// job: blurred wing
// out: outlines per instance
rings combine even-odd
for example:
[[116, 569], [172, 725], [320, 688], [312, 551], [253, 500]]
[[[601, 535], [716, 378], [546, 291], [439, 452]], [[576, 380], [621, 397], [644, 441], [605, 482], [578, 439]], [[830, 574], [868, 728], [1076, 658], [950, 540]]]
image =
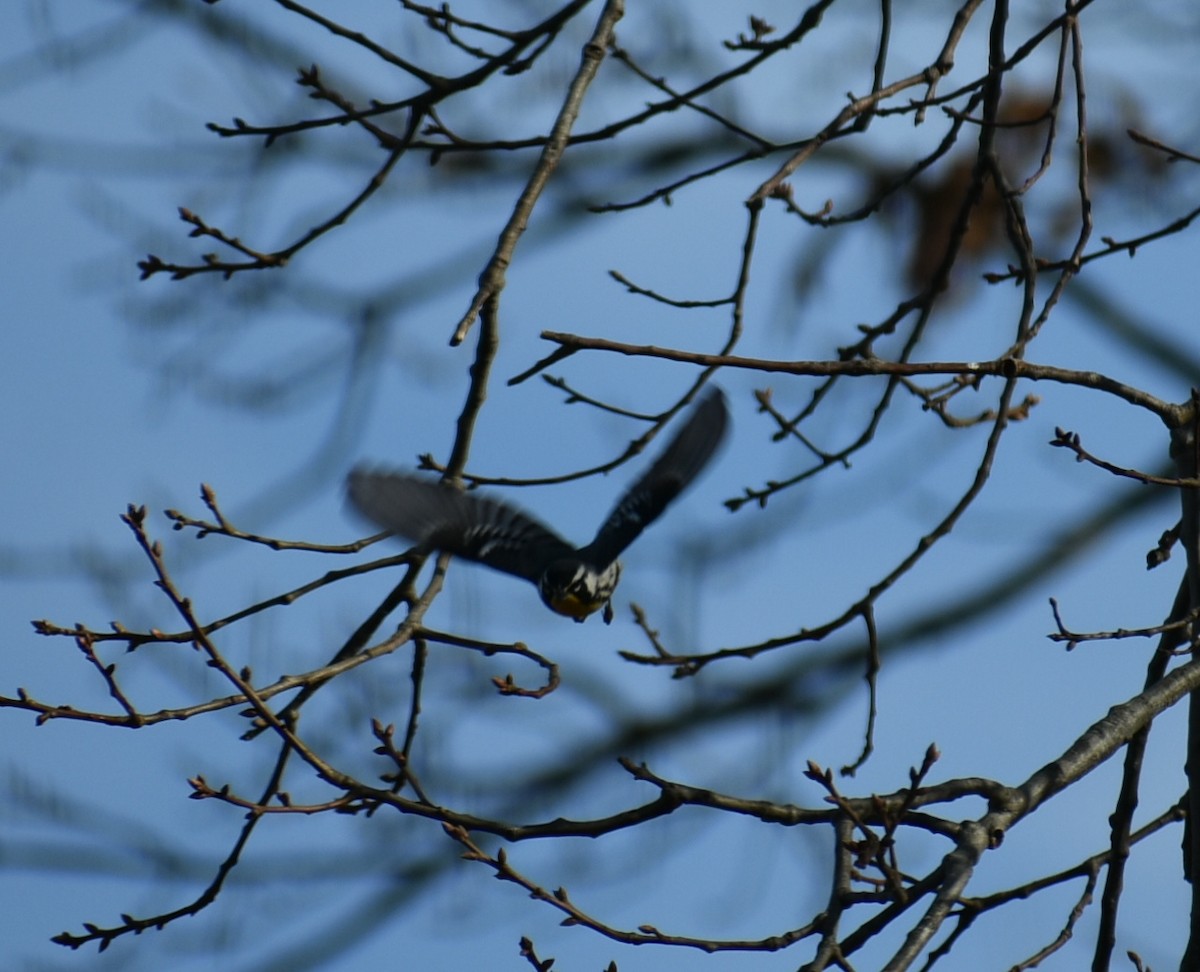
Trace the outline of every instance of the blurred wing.
[[629, 489], [609, 515], [594, 541], [580, 553], [594, 564], [603, 567], [613, 562], [701, 471], [710, 460], [724, 437], [728, 424], [728, 413], [724, 395], [713, 386], [695, 408], [684, 425], [645, 474]]
[[473, 493], [465, 493], [443, 485], [437, 481], [401, 473], [357, 469], [347, 477], [350, 503], [367, 519], [428, 551], [442, 550], [537, 583], [546, 566], [557, 559], [574, 553], [574, 549], [549, 529], [513, 506]]

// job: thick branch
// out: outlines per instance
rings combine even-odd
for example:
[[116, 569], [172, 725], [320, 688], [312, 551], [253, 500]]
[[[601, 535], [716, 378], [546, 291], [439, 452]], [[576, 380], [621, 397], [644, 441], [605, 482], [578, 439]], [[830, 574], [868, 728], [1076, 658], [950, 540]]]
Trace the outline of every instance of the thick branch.
[[1163, 401], [1137, 387], [1125, 384], [1104, 374], [1033, 363], [1021, 359], [1003, 358], [981, 362], [893, 362], [875, 358], [840, 361], [789, 361], [714, 354], [648, 345], [639, 345], [560, 332], [542, 331], [541, 338], [556, 343], [567, 353], [589, 350], [604, 351], [630, 356], [650, 357], [713, 368], [732, 368], [811, 377], [850, 376], [888, 376], [911, 377], [942, 375], [990, 376], [1062, 383], [1104, 392], [1152, 412], [1170, 426], [1175, 427], [1183, 418], [1178, 406]]

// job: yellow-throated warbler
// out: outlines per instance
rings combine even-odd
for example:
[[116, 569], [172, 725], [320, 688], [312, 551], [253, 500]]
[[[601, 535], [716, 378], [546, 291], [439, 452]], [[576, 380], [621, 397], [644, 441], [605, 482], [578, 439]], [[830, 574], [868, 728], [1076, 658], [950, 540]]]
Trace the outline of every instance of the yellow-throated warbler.
[[712, 387], [650, 468], [621, 498], [589, 545], [577, 549], [534, 518], [508, 503], [473, 492], [463, 492], [431, 479], [398, 472], [358, 469], [348, 476], [349, 498], [358, 511], [380, 526], [416, 544], [422, 552], [441, 550], [533, 582], [547, 607], [578, 622], [604, 607], [606, 622], [612, 619], [611, 599], [620, 577], [618, 557], [704, 468], [724, 436], [729, 417], [723, 394]]

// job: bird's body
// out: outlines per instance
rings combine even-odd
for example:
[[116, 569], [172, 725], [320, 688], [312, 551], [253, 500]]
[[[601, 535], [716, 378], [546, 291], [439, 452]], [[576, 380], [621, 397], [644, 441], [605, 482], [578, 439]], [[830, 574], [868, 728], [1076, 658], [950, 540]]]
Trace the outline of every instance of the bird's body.
[[619, 555], [707, 465], [724, 435], [729, 419], [723, 395], [715, 387], [704, 396], [684, 425], [645, 474], [623, 495], [588, 546], [576, 548], [528, 514], [505, 502], [474, 492], [461, 492], [437, 481], [400, 472], [359, 469], [352, 472], [348, 480], [350, 501], [366, 518], [415, 544], [424, 552], [442, 550], [534, 582], [544, 603], [556, 612], [580, 622], [603, 607], [611, 618], [610, 600], [620, 577]]

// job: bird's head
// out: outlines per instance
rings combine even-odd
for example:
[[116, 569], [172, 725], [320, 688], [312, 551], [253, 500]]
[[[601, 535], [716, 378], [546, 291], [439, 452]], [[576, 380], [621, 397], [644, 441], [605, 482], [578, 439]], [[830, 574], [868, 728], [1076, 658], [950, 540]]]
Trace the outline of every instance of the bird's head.
[[544, 602], [551, 610], [580, 622], [607, 605], [617, 585], [620, 574], [620, 565], [616, 562], [601, 570], [579, 559], [566, 558], [550, 564], [543, 573], [538, 583], [539, 592]]

